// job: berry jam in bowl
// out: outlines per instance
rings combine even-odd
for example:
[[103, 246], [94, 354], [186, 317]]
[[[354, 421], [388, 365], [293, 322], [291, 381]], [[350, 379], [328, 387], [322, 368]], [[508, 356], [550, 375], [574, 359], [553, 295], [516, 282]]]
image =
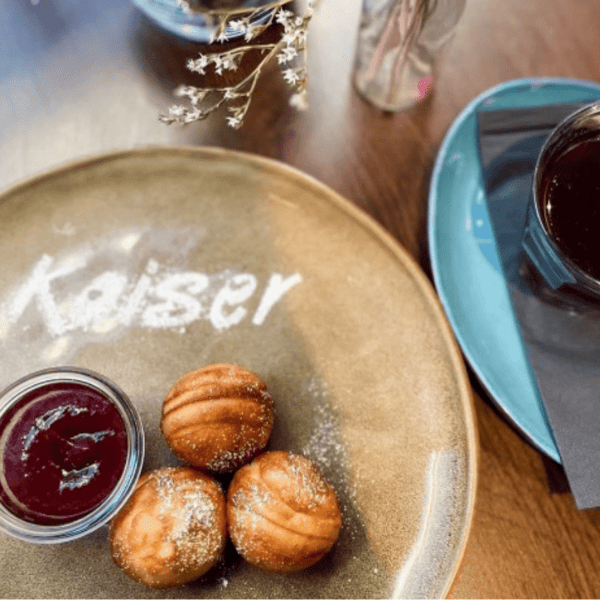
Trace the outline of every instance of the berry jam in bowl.
[[35, 372], [9, 386], [0, 396], [0, 532], [21, 540], [43, 544], [65, 542], [85, 536], [108, 522], [125, 503], [138, 481], [143, 464], [145, 445], [142, 422], [133, 404], [115, 384], [97, 373], [78, 368], [64, 367]]

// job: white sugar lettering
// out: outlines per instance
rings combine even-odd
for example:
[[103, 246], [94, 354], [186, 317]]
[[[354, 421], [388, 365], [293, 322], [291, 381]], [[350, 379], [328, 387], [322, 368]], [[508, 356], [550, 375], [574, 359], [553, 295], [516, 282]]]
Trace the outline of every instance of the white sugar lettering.
[[80, 328], [84, 329], [93, 326], [103, 319], [115, 314], [119, 299], [127, 284], [127, 277], [123, 274], [112, 272], [106, 272], [94, 279], [75, 299], [69, 312], [71, 316], [71, 329]]
[[119, 313], [119, 321], [122, 325], [129, 326], [138, 313], [142, 311], [145, 304], [146, 296], [152, 285], [152, 275], [155, 275], [159, 268], [158, 263], [152, 259], [148, 263], [144, 272], [140, 277], [133, 291], [127, 300], [124, 306]]
[[260, 303], [252, 320], [253, 324], [258, 326], [263, 324], [273, 306], [294, 286], [302, 282], [302, 277], [297, 273], [285, 278], [280, 274], [273, 274], [269, 281]]
[[[255, 290], [257, 285], [256, 278], [250, 274], [239, 274], [234, 276], [226, 282], [222, 289], [218, 293], [214, 300], [211, 308], [209, 317], [212, 324], [217, 330], [223, 330], [241, 322], [247, 313], [247, 309], [241, 305], [251, 297]], [[236, 307], [227, 314], [226, 307]]]
[[[260, 287], [256, 276], [248, 272], [237, 272], [232, 269], [208, 274], [189, 270], [178, 270], [170, 266], [163, 266], [155, 258], [147, 258], [144, 270], [139, 270], [139, 258], [130, 264], [109, 254], [96, 254], [88, 247], [56, 259], [49, 255], [42, 255], [22, 282], [0, 299], [0, 337], [6, 344], [10, 341], [22, 343], [27, 335], [28, 343], [39, 343], [43, 349], [53, 348], [54, 341], [61, 340], [61, 346], [51, 355], [61, 357], [86, 343], [87, 336], [73, 336], [74, 332], [88, 333], [98, 342], [99, 336], [121, 334], [128, 328], [140, 327], [152, 330], [163, 329], [182, 331], [193, 322], [205, 320], [217, 331], [224, 331], [249, 319], [254, 326], [263, 325], [275, 305], [295, 286], [304, 280], [298, 272], [288, 275], [272, 273]], [[254, 313], [250, 312], [249, 301], [258, 293]], [[20, 329], [16, 328], [18, 322], [24, 323]], [[104, 270], [101, 265], [112, 267]]]
[[142, 316], [142, 325], [151, 328], [173, 328], [185, 326], [200, 318], [202, 308], [200, 302], [193, 296], [204, 291], [209, 286], [209, 278], [204, 274], [193, 272], [183, 272], [167, 276], [152, 289], [152, 294], [162, 302], [148, 306]]
[[52, 272], [48, 272], [55, 259], [47, 255], [43, 255], [33, 270], [28, 280], [17, 292], [11, 300], [6, 311], [6, 316], [9, 321], [16, 321], [24, 312], [31, 301], [35, 298], [39, 309], [45, 320], [50, 333], [54, 335], [61, 335], [67, 328], [67, 323], [61, 315], [50, 290], [50, 285], [53, 280], [69, 275], [84, 267], [87, 261], [87, 256], [83, 254], [74, 260], [67, 261]]

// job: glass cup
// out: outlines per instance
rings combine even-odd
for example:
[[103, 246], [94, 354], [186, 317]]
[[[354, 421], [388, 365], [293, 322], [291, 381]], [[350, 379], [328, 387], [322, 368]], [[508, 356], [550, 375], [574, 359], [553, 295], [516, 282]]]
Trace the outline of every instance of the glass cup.
[[555, 290], [562, 287], [600, 300], [600, 104], [594, 103], [578, 110], [559, 123], [544, 143], [535, 166], [522, 243], [527, 256], [548, 285]]
[[[78, 368], [65, 367], [49, 369], [33, 373], [17, 381], [0, 394], [0, 532], [23, 541], [40, 544], [68, 542], [83, 537], [107, 523], [122, 507], [133, 491], [138, 481], [144, 460], [145, 444], [142, 422], [136, 409], [127, 397], [114, 383], [94, 372]], [[65, 471], [69, 453], [84, 452], [100, 440], [113, 435], [110, 430], [95, 431], [100, 414], [94, 407], [94, 399], [100, 399], [105, 410], [124, 432], [127, 442], [121, 469], [114, 476], [115, 483], [101, 493], [102, 500], [72, 517], [32, 518], [42, 513], [30, 511], [16, 495], [8, 482], [10, 465], [28, 458], [28, 453], [32, 451], [34, 437], [57, 440], [57, 431], [53, 429], [57, 422], [70, 415], [72, 419], [68, 425], [61, 427], [60, 442], [43, 448], [59, 448], [63, 480], [55, 496], [59, 500], [76, 488], [83, 488], [93, 479], [88, 468]], [[88, 408], [77, 407], [74, 403], [61, 406], [56, 399], [63, 397], [57, 390], [83, 390]], [[85, 424], [91, 425], [90, 431], [70, 431], [69, 427], [76, 428], [76, 416], [87, 412]], [[34, 426], [29, 429], [28, 410], [36, 417], [36, 403], [44, 412], [43, 416], [36, 418]], [[44, 460], [58, 471], [58, 465], [51, 463], [57, 459], [50, 450], [41, 455], [43, 466]], [[23, 477], [44, 477], [37, 466], [35, 472], [19, 475], [21, 482]], [[18, 425], [21, 419], [28, 434], [22, 436]], [[100, 461], [92, 465], [99, 472], [103, 469]], [[38, 502], [36, 493], [28, 497]], [[58, 405], [47, 410], [53, 402]], [[69, 432], [69, 437], [65, 438], [65, 430]]]
[[358, 35], [353, 79], [355, 87], [361, 96], [376, 107], [384, 111], [393, 112], [409, 108], [425, 98], [431, 92], [434, 76], [434, 66], [436, 55], [449, 40], [464, 10], [466, 0], [363, 0], [361, 18]]

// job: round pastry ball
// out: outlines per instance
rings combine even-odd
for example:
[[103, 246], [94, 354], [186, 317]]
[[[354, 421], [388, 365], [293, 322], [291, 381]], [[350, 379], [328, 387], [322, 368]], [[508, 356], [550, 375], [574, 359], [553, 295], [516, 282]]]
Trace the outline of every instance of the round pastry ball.
[[174, 385], [163, 402], [161, 428], [167, 442], [175, 455], [189, 464], [214, 473], [228, 473], [249, 462], [266, 447], [272, 431], [274, 422], [274, 410], [273, 399], [267, 391], [265, 382], [256, 374], [234, 364], [214, 364], [187, 374]]
[[178, 586], [196, 579], [213, 567], [223, 553], [227, 534], [225, 504], [225, 497], [220, 484], [207, 475], [188, 467], [169, 467], [149, 472], [143, 475], [128, 502], [111, 522], [109, 537], [112, 558], [130, 578], [151, 587], [158, 588]]
[[275, 451], [263, 454], [237, 472], [229, 487], [227, 501], [227, 518], [230, 537], [239, 554], [251, 564], [268, 571], [286, 573], [302, 570], [316, 563], [327, 554], [338, 539], [341, 526], [340, 511], [334, 490], [322, 476], [318, 468], [306, 457], [291, 452]]

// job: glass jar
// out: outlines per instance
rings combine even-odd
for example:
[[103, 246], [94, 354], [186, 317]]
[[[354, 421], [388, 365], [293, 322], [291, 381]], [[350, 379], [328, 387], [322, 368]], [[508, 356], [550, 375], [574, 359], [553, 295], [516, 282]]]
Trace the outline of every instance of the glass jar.
[[354, 85], [361, 96], [378, 108], [385, 111], [398, 111], [414, 105], [428, 94], [433, 83], [435, 55], [450, 38], [464, 10], [465, 0], [363, 0], [362, 13], [358, 36], [354, 72]]
[[72, 541], [88, 534], [105, 524], [119, 511], [135, 488], [143, 465], [145, 446], [143, 427], [139, 414], [127, 396], [113, 383], [99, 374], [84, 369], [67, 367], [49, 369], [33, 373], [15, 382], [0, 395], [0, 531], [14, 538], [33, 543], [46, 544]]

